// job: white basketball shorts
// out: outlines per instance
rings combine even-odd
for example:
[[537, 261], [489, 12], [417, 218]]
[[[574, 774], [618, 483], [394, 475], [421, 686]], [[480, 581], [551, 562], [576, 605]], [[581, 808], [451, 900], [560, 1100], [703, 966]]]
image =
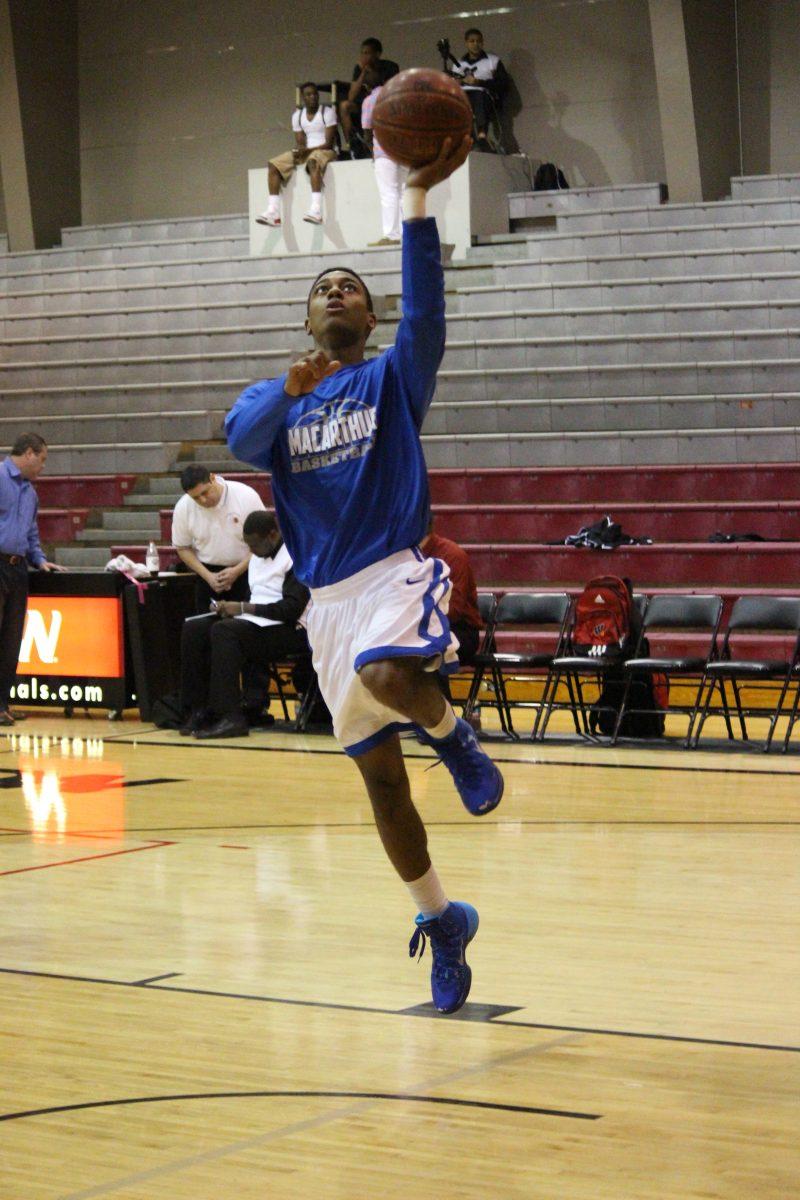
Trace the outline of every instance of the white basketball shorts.
[[331, 586], [313, 589], [307, 613], [307, 630], [322, 694], [332, 715], [335, 735], [349, 756], [360, 756], [398, 731], [414, 728], [404, 715], [379, 703], [362, 683], [358, 672], [368, 662], [406, 656], [423, 657], [426, 670], [456, 671], [458, 642], [450, 630], [447, 617], [450, 595], [449, 567], [439, 559], [426, 558], [417, 547], [394, 554]]

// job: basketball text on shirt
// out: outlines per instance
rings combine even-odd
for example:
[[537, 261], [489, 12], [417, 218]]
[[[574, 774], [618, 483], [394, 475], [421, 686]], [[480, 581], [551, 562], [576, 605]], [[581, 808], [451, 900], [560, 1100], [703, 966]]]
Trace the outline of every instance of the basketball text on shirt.
[[378, 425], [376, 408], [364, 401], [354, 398], [342, 398], [329, 401], [317, 408], [302, 414], [294, 425], [288, 427], [288, 443], [292, 473], [314, 470], [347, 460], [364, 456], [373, 446]]

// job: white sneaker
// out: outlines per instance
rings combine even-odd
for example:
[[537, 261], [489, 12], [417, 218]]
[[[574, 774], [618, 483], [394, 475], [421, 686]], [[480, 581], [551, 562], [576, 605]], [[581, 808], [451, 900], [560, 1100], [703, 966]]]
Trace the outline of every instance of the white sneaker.
[[280, 215], [277, 213], [267, 210], [255, 218], [256, 223], [272, 227], [280, 227], [282, 223]]
[[310, 211], [302, 217], [304, 221], [310, 223], [317, 225], [323, 225], [323, 218], [320, 212]]

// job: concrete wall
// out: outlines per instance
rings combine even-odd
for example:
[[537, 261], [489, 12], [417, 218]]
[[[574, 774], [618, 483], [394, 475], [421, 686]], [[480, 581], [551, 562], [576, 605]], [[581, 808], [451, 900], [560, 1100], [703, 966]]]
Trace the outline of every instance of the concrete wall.
[[[368, 23], [357, 20], [350, 0], [79, 0], [80, 152], [83, 221], [88, 222], [246, 210], [247, 170], [289, 144], [288, 119], [296, 80], [349, 75], [361, 36], [376, 33], [400, 65], [440, 65], [434, 43], [444, 34], [457, 49], [468, 21], [444, 16], [455, 8], [448, 0], [375, 0]], [[647, 0], [599, 0], [595, 3], [525, 0], [508, 13], [476, 17], [490, 48], [501, 54], [515, 81], [513, 131], [518, 147], [535, 158], [558, 161], [574, 184], [662, 180], [665, 175]], [[725, 195], [729, 173], [738, 173], [738, 109], [730, 50], [732, 9], [737, 13], [744, 172], [800, 171], [800, 0], [704, 0], [683, 0], [704, 196]], [[0, 230], [7, 228], [0, 194]]]
[[703, 200], [720, 199], [730, 193], [730, 177], [740, 173], [736, 56], [735, 0], [682, 0]]
[[77, 49], [78, 35], [77, 5], [74, 0], [11, 0], [10, 6], [31, 210], [36, 246], [49, 246], [59, 241], [61, 227], [80, 223], [79, 96]]
[[[368, 20], [357, 19], [353, 0], [224, 0], [80, 0], [81, 141], [83, 220], [91, 222], [246, 210], [247, 171], [289, 144], [288, 124], [296, 82], [303, 78], [349, 77], [362, 36], [380, 36], [387, 56], [402, 64], [439, 66], [436, 39], [447, 35], [455, 49], [463, 45], [463, 30], [474, 22], [445, 17], [455, 7], [447, 0], [374, 0]], [[508, 13], [477, 17], [488, 47], [502, 56], [515, 81], [513, 132], [520, 148], [535, 158], [560, 162], [572, 182], [595, 184], [661, 179], [664, 173], [646, 0], [603, 0], [602, 4], [564, 4], [557, 0], [527, 0]]]
[[742, 136], [745, 174], [800, 172], [800, 25], [800, 0], [738, 0], [739, 37], [742, 104]]

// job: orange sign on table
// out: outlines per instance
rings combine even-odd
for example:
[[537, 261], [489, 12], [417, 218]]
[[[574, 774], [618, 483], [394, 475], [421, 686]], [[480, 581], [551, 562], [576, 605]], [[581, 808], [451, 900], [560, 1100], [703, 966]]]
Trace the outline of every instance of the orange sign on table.
[[124, 652], [121, 605], [118, 599], [111, 597], [67, 597], [31, 596], [29, 600], [17, 674], [118, 678], [124, 674]]

